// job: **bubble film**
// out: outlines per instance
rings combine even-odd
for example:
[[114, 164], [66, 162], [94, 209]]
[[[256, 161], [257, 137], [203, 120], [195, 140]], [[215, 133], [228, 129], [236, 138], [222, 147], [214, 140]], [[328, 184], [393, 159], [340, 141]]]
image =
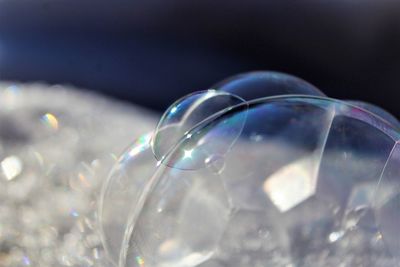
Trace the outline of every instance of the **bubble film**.
[[[289, 96], [280, 91], [281, 96], [261, 97], [262, 89], [269, 95], [269, 87], [249, 86], [249, 94], [255, 93], [254, 97], [244, 95], [247, 82], [236, 91], [228, 91], [248, 101], [241, 101], [217, 112], [184, 127], [184, 133], [175, 144], [167, 143], [161, 161], [151, 155], [152, 140], [145, 138], [144, 145], [139, 140], [121, 156], [104, 187], [100, 216], [105, 244], [110, 256], [118, 267], [141, 266], [209, 267], [222, 266], [236, 267], [261, 266], [285, 267], [292, 266], [305, 267], [362, 266], [381, 267], [398, 266], [399, 252], [397, 227], [400, 216], [398, 210], [399, 179], [398, 130], [385, 112], [374, 113], [367, 105], [325, 98], [317, 89], [300, 80], [288, 76], [292, 88]], [[271, 77], [279, 77], [278, 81], [272, 80], [272, 88], [278, 88], [284, 75], [271, 73], [264, 85], [271, 83]], [[239, 76], [230, 81], [234, 84], [243, 78]], [[229, 81], [225, 88], [232, 86]]]
[[391, 114], [385, 110], [375, 105], [368, 103], [360, 101], [356, 101], [348, 100], [347, 103], [357, 106], [378, 116], [384, 120], [389, 123], [395, 128], [400, 129], [400, 122]]
[[[272, 71], [254, 71], [252, 72], [244, 73], [230, 77], [212, 86], [212, 88], [215, 88], [221, 91], [227, 92], [240, 97], [247, 101], [259, 98], [283, 95], [295, 95], [326, 96], [326, 95], [313, 85], [295, 76], [283, 73]], [[381, 108], [375, 105], [361, 101], [355, 100], [348, 100], [347, 102], [352, 105], [357, 106], [378, 116], [385, 120], [397, 128], [400, 128], [400, 123], [393, 115]]]
[[248, 101], [259, 98], [272, 96], [285, 95], [302, 95], [325, 96], [321, 91], [311, 84], [297, 77], [287, 74], [278, 72], [266, 71], [255, 71], [232, 76], [214, 85], [212, 88], [239, 96]]
[[125, 231], [131, 219], [131, 214], [135, 210], [145, 188], [158, 164], [154, 159], [153, 153], [151, 149], [150, 142], [152, 133], [139, 137], [125, 152], [118, 160], [116, 164], [113, 168], [109, 177], [105, 182], [101, 196], [100, 203], [99, 217], [102, 225], [101, 231], [104, 245], [109, 257], [114, 263], [118, 263], [119, 258], [119, 254], [122, 249], [122, 241], [124, 238]]
[[[212, 150], [219, 150], [220, 155], [226, 153], [232, 143], [239, 136], [245, 120], [246, 114], [244, 114], [234, 122], [227, 120], [220, 126], [220, 130], [226, 134], [224, 142], [212, 143], [212, 137], [206, 136], [201, 132], [189, 132], [197, 125], [208, 120], [213, 120], [209, 117], [215, 116], [216, 113], [221, 112], [239, 104], [244, 102], [243, 109], [246, 109], [246, 104], [242, 98], [236, 96], [226, 92], [211, 90], [204, 91], [191, 94], [175, 102], [163, 115], [154, 133], [151, 144], [155, 157], [163, 164], [183, 169], [196, 169], [204, 166], [204, 161], [211, 156], [214, 152], [210, 152], [212, 146]], [[182, 149], [173, 149], [181, 142], [192, 144]], [[165, 161], [164, 159], [172, 149], [174, 156], [169, 155], [169, 160]], [[196, 146], [195, 150], [189, 146]], [[171, 159], [176, 157], [176, 160]]]

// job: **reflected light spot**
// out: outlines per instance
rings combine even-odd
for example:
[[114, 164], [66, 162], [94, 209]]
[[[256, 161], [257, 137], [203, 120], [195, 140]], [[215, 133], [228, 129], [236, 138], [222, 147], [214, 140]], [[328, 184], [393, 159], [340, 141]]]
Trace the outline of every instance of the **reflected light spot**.
[[5, 176], [8, 181], [12, 180], [18, 176], [22, 171], [22, 163], [18, 157], [14, 156], [10, 156], [6, 158], [1, 162], [1, 167], [3, 172]]
[[59, 126], [59, 123], [57, 119], [54, 115], [50, 113], [46, 113], [46, 114], [42, 116], [41, 120], [43, 124], [50, 128], [54, 130], [58, 130]]
[[178, 109], [177, 106], [175, 106], [171, 109], [170, 113], [173, 114], [175, 114], [176, 113]]
[[342, 231], [338, 231], [340, 232], [332, 232], [329, 236], [329, 242], [333, 243], [337, 241], [344, 236], [344, 232]]
[[72, 209], [71, 214], [73, 217], [79, 217], [79, 213], [77, 211], [73, 210]]
[[79, 179], [83, 185], [87, 187], [91, 187], [91, 185], [85, 176], [86, 175], [84, 175], [81, 173], [79, 173], [78, 176]]
[[144, 266], [144, 262], [145, 263], [143, 258], [139, 256], [136, 256], [136, 262], [137, 262], [139, 266]]
[[31, 265], [31, 261], [30, 261], [29, 257], [25, 256], [23, 256], [23, 261], [24, 265], [28, 265], [27, 266]]
[[217, 96], [217, 91], [213, 89], [209, 89], [206, 95], [205, 94], [205, 99], [208, 99], [214, 97], [216, 94]]
[[184, 159], [191, 158], [192, 158], [193, 150], [195, 149], [191, 149], [189, 150], [184, 150]]
[[152, 133], [148, 133], [148, 134], [143, 135], [136, 140], [136, 141], [131, 147], [128, 151], [128, 152], [123, 155], [121, 159], [122, 162], [126, 161], [134, 157], [142, 152], [148, 148], [152, 138]]
[[282, 212], [286, 212], [312, 196], [315, 192], [316, 188], [316, 177], [313, 171], [313, 157], [298, 160], [283, 167], [266, 179], [263, 186], [264, 191], [278, 209]]

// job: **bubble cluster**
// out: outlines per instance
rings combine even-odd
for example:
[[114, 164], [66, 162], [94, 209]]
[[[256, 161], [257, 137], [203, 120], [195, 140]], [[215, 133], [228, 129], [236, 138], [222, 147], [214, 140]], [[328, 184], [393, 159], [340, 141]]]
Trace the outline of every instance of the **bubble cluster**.
[[398, 122], [389, 114], [368, 104], [336, 100], [325, 97], [318, 89], [304, 81], [289, 75], [272, 72], [256, 72], [233, 77], [214, 86], [215, 90], [192, 94], [177, 101], [164, 114], [156, 130], [133, 144], [119, 159], [104, 186], [99, 218], [108, 255], [116, 266], [187, 267], [246, 267], [287, 266], [310, 267], [398, 266], [399, 249], [397, 227], [400, 217], [398, 195], [400, 191], [398, 143], [400, 136], [397, 126]]

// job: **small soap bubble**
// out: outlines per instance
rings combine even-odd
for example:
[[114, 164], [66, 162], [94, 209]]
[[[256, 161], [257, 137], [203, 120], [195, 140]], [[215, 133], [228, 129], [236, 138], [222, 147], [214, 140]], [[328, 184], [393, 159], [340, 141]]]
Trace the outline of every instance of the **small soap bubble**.
[[[204, 143], [206, 139], [210, 139], [206, 130], [200, 131], [196, 131], [196, 127], [202, 124], [207, 124], [212, 117], [223, 111], [229, 111], [233, 106], [241, 105], [244, 110], [247, 106], [243, 99], [232, 94], [225, 92], [213, 90], [208, 90], [194, 93], [182, 98], [174, 103], [164, 114], [160, 120], [152, 139], [151, 143], [153, 152], [157, 160], [166, 165], [181, 169], [195, 169], [204, 167], [204, 161], [209, 155], [214, 153], [213, 148]], [[233, 123], [232, 120], [225, 120], [223, 125], [219, 127], [230, 134], [226, 136], [213, 137], [215, 148], [221, 150], [216, 152], [223, 153], [227, 151], [237, 136], [239, 136], [242, 129], [240, 124], [244, 125], [245, 115], [243, 112]], [[180, 143], [185, 143], [179, 151], [173, 148]], [[212, 131], [217, 132], [216, 126]], [[215, 145], [216, 140], [221, 141]], [[197, 148], [194, 150], [192, 146]]]

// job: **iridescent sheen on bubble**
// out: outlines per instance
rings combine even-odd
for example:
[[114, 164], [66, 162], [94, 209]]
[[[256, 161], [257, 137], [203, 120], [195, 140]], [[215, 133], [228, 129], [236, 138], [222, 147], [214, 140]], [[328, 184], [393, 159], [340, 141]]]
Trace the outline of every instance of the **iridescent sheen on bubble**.
[[[149, 266], [195, 266], [211, 259], [223, 262], [224, 266], [286, 266], [292, 264], [299, 266], [355, 266], [361, 262], [363, 266], [394, 266], [395, 260], [383, 243], [388, 237], [376, 227], [377, 223], [373, 216], [373, 190], [377, 185], [382, 170], [398, 135], [383, 122], [360, 109], [356, 113], [344, 103], [325, 99], [305, 98], [280, 98], [251, 102], [243, 131], [229, 152], [223, 157], [224, 169], [217, 172], [210, 168], [188, 171], [161, 165], [151, 178], [151, 187], [134, 211], [135, 215], [125, 245], [126, 250], [121, 266], [140, 266], [137, 262], [138, 256]], [[211, 123], [198, 128], [212, 137], [213, 141], [224, 139], [225, 135], [218, 132], [226, 119], [222, 114]], [[175, 149], [180, 150], [190, 147], [196, 149], [197, 142], [192, 143], [188, 140]], [[227, 116], [232, 120], [242, 112], [237, 106]], [[129, 165], [122, 168], [124, 175], [129, 175]]]
[[[295, 95], [326, 96], [326, 95], [313, 85], [304, 80], [292, 75], [273, 71], [253, 71], [236, 75], [223, 80], [212, 86], [212, 88], [239, 96], [248, 101], [259, 98], [283, 95]], [[396, 118], [388, 112], [381, 108], [375, 105], [361, 101], [348, 100], [347, 102], [371, 112], [389, 122], [395, 127], [400, 128], [400, 123]]]
[[359, 101], [347, 100], [346, 102], [364, 109], [380, 117], [385, 120], [389, 123], [394, 127], [400, 129], [400, 122], [391, 114], [382, 108], [372, 104], [361, 101]]
[[[240, 135], [245, 119], [245, 111], [240, 118], [235, 118], [235, 121], [228, 119], [219, 127], [225, 134], [224, 142], [214, 143], [212, 137], [204, 135], [202, 131], [197, 131], [193, 130], [198, 124], [205, 123], [212, 120], [212, 117], [216, 114], [240, 104], [246, 109], [246, 105], [243, 99], [229, 93], [212, 90], [207, 90], [188, 95], [175, 102], [163, 115], [153, 135], [151, 146], [156, 158], [163, 164], [166, 163], [176, 168], [187, 169], [195, 169], [204, 167], [206, 159], [210, 160], [210, 156], [218, 151], [219, 154], [225, 154], [236, 138]], [[173, 149], [181, 143], [189, 143], [192, 145], [183, 145], [184, 149]], [[164, 159], [168, 156], [168, 160]]]
[[[138, 142], [122, 156], [107, 182], [102, 207], [104, 237], [117, 266], [186, 267], [207, 267], [222, 266], [239, 267], [258, 266], [289, 267], [352, 267], [356, 266], [387, 267], [398, 266], [399, 254], [397, 227], [400, 216], [398, 210], [400, 183], [397, 145], [400, 135], [392, 120], [382, 112], [375, 114], [369, 106], [326, 98], [314, 87], [294, 77], [273, 73], [254, 73], [237, 77], [217, 88], [234, 93], [248, 101], [228, 105], [223, 109], [216, 107], [216, 112], [205, 113], [174, 133], [173, 138], [161, 138], [154, 142], [165, 149], [159, 162], [152, 156], [147, 143], [144, 150]], [[163, 117], [161, 125], [179, 124], [187, 110], [189, 115], [197, 112], [193, 101], [188, 101], [188, 107], [179, 112], [180, 105], [188, 97], [174, 104]], [[275, 88], [277, 93], [291, 95], [261, 97], [262, 92], [274, 92]], [[136, 182], [141, 190], [133, 189]]]
[[321, 91], [311, 84], [297, 77], [284, 73], [269, 71], [254, 71], [233, 76], [223, 80], [213, 86], [212, 88], [240, 96], [247, 101], [259, 98], [283, 95], [300, 95], [321, 96], [325, 96]]

